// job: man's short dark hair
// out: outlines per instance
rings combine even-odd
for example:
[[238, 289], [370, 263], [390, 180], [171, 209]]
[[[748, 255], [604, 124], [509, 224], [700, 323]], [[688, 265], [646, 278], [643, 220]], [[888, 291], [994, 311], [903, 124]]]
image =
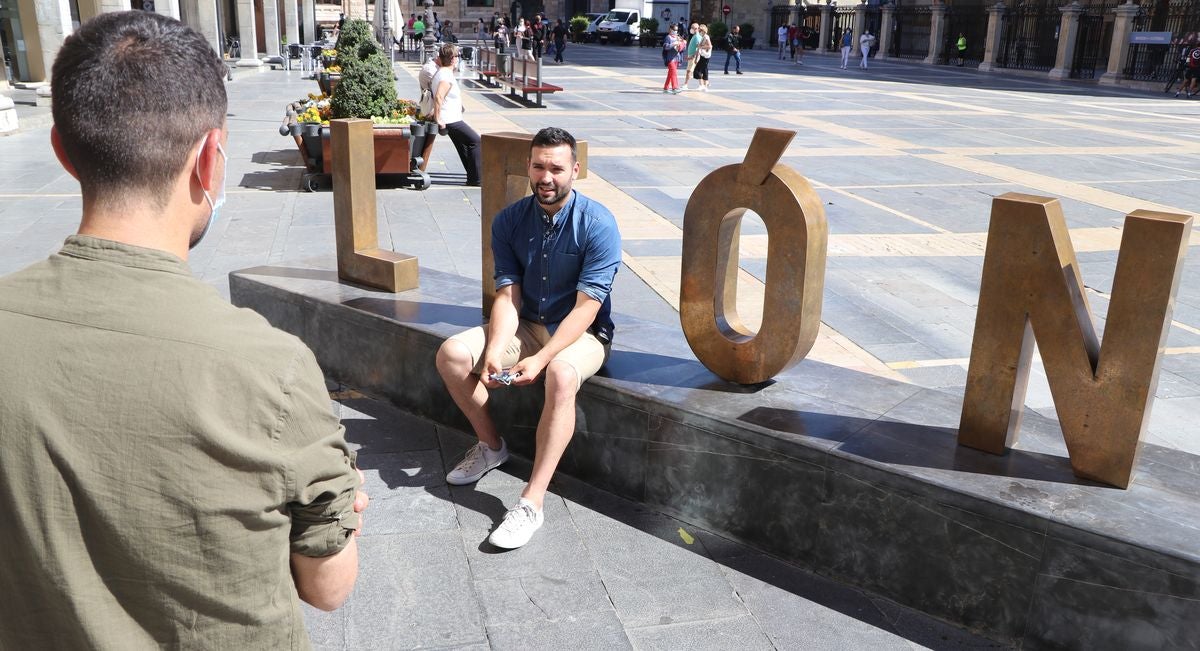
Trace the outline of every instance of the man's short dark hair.
[[54, 123], [66, 155], [78, 174], [83, 194], [104, 202], [135, 190], [158, 198], [160, 207], [166, 204], [167, 188], [184, 168], [189, 153], [206, 131], [223, 126], [227, 108], [224, 65], [204, 37], [178, 21], [149, 11], [129, 11], [99, 14], [66, 39], [52, 67]]
[[537, 147], [556, 147], [562, 145], [569, 145], [571, 152], [573, 162], [577, 160], [576, 139], [569, 133], [565, 130], [557, 127], [546, 127], [537, 132], [531, 141], [530, 149]]

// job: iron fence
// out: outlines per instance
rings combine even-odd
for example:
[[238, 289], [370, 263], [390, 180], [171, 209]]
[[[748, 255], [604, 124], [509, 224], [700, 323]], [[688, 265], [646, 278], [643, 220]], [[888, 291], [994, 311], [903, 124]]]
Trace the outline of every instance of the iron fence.
[[932, 13], [929, 5], [919, 5], [917, 6], [898, 6], [894, 8], [892, 35], [889, 54], [895, 58], [924, 59], [928, 54], [931, 29], [931, 19]]
[[1073, 59], [1071, 63], [1070, 77], [1080, 79], [1093, 79], [1097, 68], [1103, 69], [1107, 67], [1107, 60], [1113, 34], [1113, 17], [1111, 12], [1117, 3], [1113, 0], [1103, 0], [1084, 7], [1079, 19], [1079, 30]]
[[1133, 31], [1170, 32], [1175, 36], [1171, 45], [1155, 45], [1135, 44], [1130, 47], [1124, 70], [1124, 77], [1135, 80], [1167, 82], [1176, 75], [1183, 63], [1183, 57], [1187, 50], [1195, 41], [1195, 33], [1200, 30], [1200, 0], [1160, 0], [1141, 5], [1133, 26]]
[[1029, 0], [1006, 11], [1001, 50], [997, 62], [1000, 67], [1019, 70], [1048, 71], [1054, 66], [1057, 55], [1057, 43], [1062, 16], [1057, 5], [1047, 0]]

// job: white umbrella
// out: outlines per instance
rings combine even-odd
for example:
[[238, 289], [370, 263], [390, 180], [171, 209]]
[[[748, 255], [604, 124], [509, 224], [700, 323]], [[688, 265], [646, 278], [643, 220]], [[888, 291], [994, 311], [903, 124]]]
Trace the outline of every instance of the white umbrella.
[[[387, 11], [385, 12], [381, 0], [376, 0], [374, 4], [373, 27], [377, 39], [383, 44], [384, 22], [384, 14], [386, 13], [392, 37], [399, 39], [403, 39], [405, 21], [398, 0], [387, 0]], [[388, 44], [384, 44], [386, 49]]]

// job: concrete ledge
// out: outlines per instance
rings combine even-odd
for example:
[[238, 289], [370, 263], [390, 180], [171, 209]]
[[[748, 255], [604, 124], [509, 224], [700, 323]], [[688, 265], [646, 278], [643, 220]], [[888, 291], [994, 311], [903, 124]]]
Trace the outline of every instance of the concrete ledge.
[[[600, 375], [583, 385], [578, 404], [578, 430], [559, 470], [601, 488], [738, 539], [783, 558], [1006, 642], [1029, 648], [1132, 649], [1196, 648], [1200, 597], [1200, 458], [1147, 444], [1133, 486], [1125, 492], [1074, 479], [1055, 422], [1027, 414], [1021, 449], [1000, 458], [956, 446], [955, 436], [961, 397], [808, 361], [764, 385], [746, 388], [720, 381], [695, 360], [678, 329], [616, 314], [618, 325], [612, 358]], [[479, 282], [423, 268], [421, 289], [394, 295], [339, 283], [333, 270], [298, 267], [251, 268], [229, 275], [233, 303], [254, 309], [312, 347], [328, 375], [444, 425], [467, 429], [433, 369], [434, 352], [446, 336], [480, 323]], [[542, 391], [505, 389], [493, 410], [514, 451], [530, 457]]]
[[16, 131], [19, 125], [18, 116], [13, 100], [5, 95], [0, 95], [0, 133]]

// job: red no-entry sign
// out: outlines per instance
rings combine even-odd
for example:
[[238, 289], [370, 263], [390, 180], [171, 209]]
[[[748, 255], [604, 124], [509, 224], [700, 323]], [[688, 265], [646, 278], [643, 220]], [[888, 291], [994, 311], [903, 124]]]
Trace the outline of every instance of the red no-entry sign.
[[728, 5], [724, 5], [722, 8], [722, 13], [727, 16], [731, 13], [731, 7]]

